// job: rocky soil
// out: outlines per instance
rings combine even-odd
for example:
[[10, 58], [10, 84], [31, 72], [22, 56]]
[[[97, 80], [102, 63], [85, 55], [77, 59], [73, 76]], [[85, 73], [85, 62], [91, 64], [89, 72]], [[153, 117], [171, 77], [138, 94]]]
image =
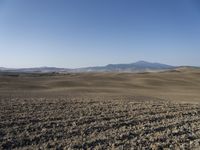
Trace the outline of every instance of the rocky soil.
[[47, 98], [43, 97], [23, 98], [0, 98], [0, 149], [61, 149], [145, 149], [196, 149], [200, 148], [200, 105], [183, 103], [177, 103], [150, 97], [132, 96], [93, 96], [69, 97], [65, 96], [60, 98]]

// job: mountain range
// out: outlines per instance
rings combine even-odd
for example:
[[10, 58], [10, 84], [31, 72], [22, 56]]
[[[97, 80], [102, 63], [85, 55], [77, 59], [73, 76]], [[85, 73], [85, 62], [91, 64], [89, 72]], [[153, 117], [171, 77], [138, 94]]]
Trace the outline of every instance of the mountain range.
[[105, 66], [101, 66], [89, 67], [72, 69], [68, 68], [64, 68], [48, 67], [29, 68], [18, 68], [20, 69], [12, 68], [8, 68], [0, 67], [0, 72], [14, 72], [33, 73], [49, 73], [54, 72], [58, 73], [77, 72], [149, 72], [162, 71], [174, 69], [179, 67], [181, 66], [173, 66], [160, 63], [155, 63], [144, 61], [138, 61], [138, 62], [126, 64], [109, 64]]

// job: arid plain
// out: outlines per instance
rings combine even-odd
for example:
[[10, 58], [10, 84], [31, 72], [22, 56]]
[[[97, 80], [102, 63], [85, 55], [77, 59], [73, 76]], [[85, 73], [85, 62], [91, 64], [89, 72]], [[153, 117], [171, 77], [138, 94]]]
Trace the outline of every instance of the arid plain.
[[6, 74], [2, 73], [0, 77], [0, 149], [97, 149], [196, 149], [200, 148], [200, 70], [192, 68], [180, 68], [171, 71], [148, 73], [95, 73], [37, 74]]

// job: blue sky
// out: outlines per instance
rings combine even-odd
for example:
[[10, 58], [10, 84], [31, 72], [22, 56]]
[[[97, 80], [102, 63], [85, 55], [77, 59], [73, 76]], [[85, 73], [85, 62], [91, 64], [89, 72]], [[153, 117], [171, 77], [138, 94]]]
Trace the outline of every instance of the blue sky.
[[200, 0], [0, 0], [0, 67], [35, 67], [44, 66], [67, 67], [72, 68], [89, 66], [104, 65], [112, 63], [129, 63], [141, 60], [164, 63], [172, 65], [195, 65], [200, 66]]

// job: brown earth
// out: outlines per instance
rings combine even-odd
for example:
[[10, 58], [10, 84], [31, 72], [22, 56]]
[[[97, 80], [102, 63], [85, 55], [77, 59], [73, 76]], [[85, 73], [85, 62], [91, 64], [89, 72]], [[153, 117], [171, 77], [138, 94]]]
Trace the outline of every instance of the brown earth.
[[49, 74], [8, 74], [0, 75], [0, 149], [103, 149], [185, 149], [198, 149], [200, 145], [200, 70], [184, 68], [171, 71], [156, 73], [103, 73]]

